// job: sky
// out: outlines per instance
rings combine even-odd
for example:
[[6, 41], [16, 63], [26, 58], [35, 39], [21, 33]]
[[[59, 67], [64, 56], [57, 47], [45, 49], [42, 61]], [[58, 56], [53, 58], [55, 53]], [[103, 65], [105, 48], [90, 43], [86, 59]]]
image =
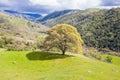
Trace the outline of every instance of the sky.
[[8, 9], [17, 11], [22, 12], [31, 12], [35, 13], [46, 14], [56, 11], [64, 10], [69, 9], [81, 9], [81, 10], [89, 8], [104, 7], [105, 9], [105, 7], [107, 8], [116, 7], [120, 6], [120, 0], [0, 0], [0, 8], [1, 10]]

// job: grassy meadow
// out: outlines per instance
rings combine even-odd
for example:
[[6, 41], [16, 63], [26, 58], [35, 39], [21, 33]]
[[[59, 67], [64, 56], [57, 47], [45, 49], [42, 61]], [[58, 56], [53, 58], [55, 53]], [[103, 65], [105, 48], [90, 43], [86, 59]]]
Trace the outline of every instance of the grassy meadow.
[[[75, 56], [71, 55], [68, 52], [66, 55], [62, 55], [58, 53], [37, 52], [27, 51], [8, 51], [0, 50], [0, 80], [120, 80], [120, 58], [115, 56], [112, 56], [113, 60], [112, 59], [112, 63], [107, 63], [103, 62], [93, 59], [88, 58], [82, 55]], [[106, 54], [102, 57], [105, 58]]]

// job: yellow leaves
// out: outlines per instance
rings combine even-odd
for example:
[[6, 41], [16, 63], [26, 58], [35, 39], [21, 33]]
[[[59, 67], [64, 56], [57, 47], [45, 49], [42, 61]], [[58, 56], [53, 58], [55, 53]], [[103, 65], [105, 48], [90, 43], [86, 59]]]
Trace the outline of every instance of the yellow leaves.
[[54, 47], [61, 49], [59, 50], [64, 50], [65, 49], [71, 51], [77, 52], [78, 53], [82, 51], [82, 47], [83, 41], [81, 38], [80, 34], [78, 33], [76, 28], [70, 25], [64, 24], [59, 24], [54, 26], [51, 28], [52, 29], [48, 31], [48, 35], [46, 39], [46, 41], [49, 41], [49, 44], [54, 45]]

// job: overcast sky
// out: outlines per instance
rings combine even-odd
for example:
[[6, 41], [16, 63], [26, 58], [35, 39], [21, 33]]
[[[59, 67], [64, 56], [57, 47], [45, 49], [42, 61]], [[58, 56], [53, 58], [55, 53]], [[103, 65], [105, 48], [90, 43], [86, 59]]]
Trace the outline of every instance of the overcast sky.
[[102, 7], [107, 7], [120, 6], [120, 0], [0, 0], [0, 9], [9, 9], [22, 12], [32, 12], [36, 13], [45, 14], [55, 11], [69, 9], [85, 9], [89, 8]]

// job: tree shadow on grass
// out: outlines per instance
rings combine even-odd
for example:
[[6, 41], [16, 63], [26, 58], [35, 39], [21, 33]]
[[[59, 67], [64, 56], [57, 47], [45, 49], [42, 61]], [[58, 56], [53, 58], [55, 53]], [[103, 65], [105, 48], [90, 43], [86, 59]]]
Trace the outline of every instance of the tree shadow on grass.
[[31, 52], [27, 54], [26, 57], [30, 60], [47, 60], [60, 59], [70, 57], [74, 57], [70, 55], [63, 55], [56, 53], [42, 52]]

